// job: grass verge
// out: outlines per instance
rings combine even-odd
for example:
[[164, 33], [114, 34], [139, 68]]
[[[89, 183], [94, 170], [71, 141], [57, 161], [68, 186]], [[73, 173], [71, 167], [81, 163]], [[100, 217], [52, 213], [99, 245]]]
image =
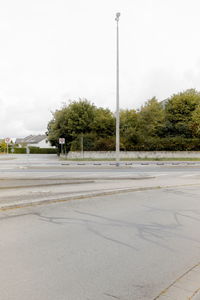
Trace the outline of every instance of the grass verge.
[[[200, 161], [200, 157], [198, 158], [187, 158], [189, 157], [181, 158], [180, 157], [176, 158], [169, 157], [163, 158], [165, 157], [157, 158], [151, 158], [147, 157], [143, 158], [123, 158], [122, 156], [121, 161]], [[60, 160], [65, 161], [115, 161], [115, 158], [80, 158], [70, 158], [72, 159], [61, 157]]]

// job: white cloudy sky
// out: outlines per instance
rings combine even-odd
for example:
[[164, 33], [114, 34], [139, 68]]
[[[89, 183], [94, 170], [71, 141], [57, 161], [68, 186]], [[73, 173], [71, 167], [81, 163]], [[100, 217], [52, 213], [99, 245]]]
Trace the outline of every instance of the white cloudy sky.
[[200, 0], [194, 0], [31, 0], [0, 0], [0, 137], [23, 137], [29, 134], [37, 134], [46, 132], [47, 123], [51, 118], [51, 111], [61, 107], [62, 103], [80, 98], [86, 98], [98, 106], [108, 107], [115, 111], [115, 98], [116, 30], [115, 13], [121, 11], [120, 26], [120, 107], [125, 108], [138, 108], [146, 100], [156, 95], [160, 101], [175, 93], [190, 88], [200, 89]]

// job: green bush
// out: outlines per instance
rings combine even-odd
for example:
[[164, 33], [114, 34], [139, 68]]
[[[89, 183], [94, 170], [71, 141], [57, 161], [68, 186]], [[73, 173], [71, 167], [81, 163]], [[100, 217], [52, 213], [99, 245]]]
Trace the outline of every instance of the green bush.
[[57, 148], [45, 148], [33, 147], [29, 147], [30, 153], [31, 154], [57, 154]]
[[[13, 153], [16, 154], [25, 154], [26, 152], [26, 148], [14, 148], [14, 152]], [[12, 153], [11, 151], [11, 149], [9, 149], [9, 153]]]
[[[31, 154], [57, 154], [57, 148], [45, 148], [33, 147], [29, 147], [30, 153]], [[26, 148], [22, 148], [14, 147], [14, 152], [11, 151], [12, 148], [9, 148], [9, 153], [20, 154], [25, 154], [27, 153], [27, 149]]]
[[115, 149], [115, 137], [110, 137], [108, 138], [100, 138], [96, 141], [94, 151], [114, 151]]
[[[157, 136], [153, 137], [141, 137], [136, 140], [127, 142], [125, 137], [121, 137], [120, 142], [120, 150], [123, 151], [200, 151], [200, 138], [186, 138], [181, 136], [171, 137], [166, 137], [162, 138]], [[96, 138], [95, 143], [91, 140], [91, 144], [89, 138], [86, 145], [86, 139], [85, 138], [84, 147], [84, 151], [115, 151], [115, 137], [110, 137], [108, 138]], [[78, 139], [73, 141], [71, 151], [80, 151], [80, 142]]]
[[137, 144], [132, 144], [129, 148], [125, 150], [130, 151], [200, 151], [200, 139], [196, 138], [186, 138], [179, 136], [175, 137], [169, 137], [165, 138], [153, 137], [146, 138], [146, 139]]

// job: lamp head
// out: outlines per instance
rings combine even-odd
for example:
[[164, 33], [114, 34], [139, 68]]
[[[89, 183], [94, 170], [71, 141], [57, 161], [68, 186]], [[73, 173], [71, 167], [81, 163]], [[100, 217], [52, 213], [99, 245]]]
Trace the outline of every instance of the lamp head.
[[115, 20], [118, 22], [119, 21], [120, 13], [119, 11], [118, 13], [117, 11]]

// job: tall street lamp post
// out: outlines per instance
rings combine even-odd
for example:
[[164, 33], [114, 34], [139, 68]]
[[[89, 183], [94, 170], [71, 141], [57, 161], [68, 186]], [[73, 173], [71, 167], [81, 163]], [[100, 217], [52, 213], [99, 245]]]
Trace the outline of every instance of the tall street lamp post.
[[117, 14], [116, 12], [116, 16], [115, 20], [117, 25], [116, 30], [117, 30], [116, 43], [117, 52], [116, 69], [116, 166], [119, 166], [120, 156], [120, 130], [119, 132], [120, 127], [120, 123], [119, 106], [119, 33], [118, 24], [120, 15], [119, 11]]

